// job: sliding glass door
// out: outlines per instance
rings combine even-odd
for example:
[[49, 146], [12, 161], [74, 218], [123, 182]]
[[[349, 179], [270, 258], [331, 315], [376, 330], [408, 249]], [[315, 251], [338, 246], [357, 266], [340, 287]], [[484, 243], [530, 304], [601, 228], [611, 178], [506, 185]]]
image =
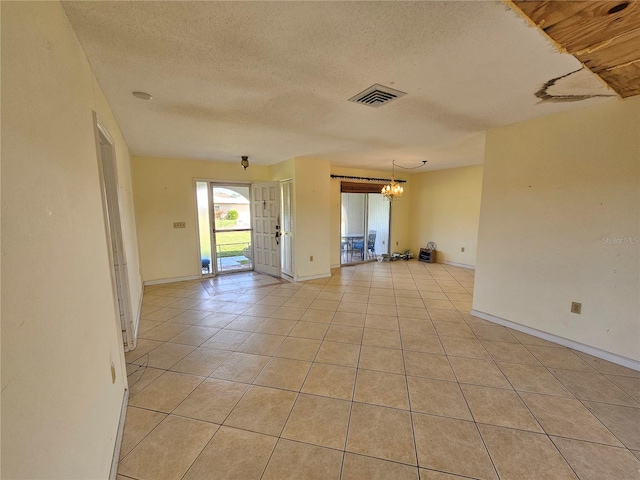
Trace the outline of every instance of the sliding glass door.
[[388, 248], [389, 242], [390, 208], [389, 202], [385, 201], [380, 193], [352, 193], [343, 191], [341, 195], [341, 264], [355, 263], [374, 260], [379, 256], [389, 252]]

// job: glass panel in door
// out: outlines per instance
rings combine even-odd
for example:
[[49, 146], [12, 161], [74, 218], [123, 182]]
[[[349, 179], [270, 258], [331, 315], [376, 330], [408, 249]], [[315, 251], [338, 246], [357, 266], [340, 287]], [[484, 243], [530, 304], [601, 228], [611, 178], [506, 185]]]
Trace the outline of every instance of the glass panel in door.
[[252, 258], [250, 186], [224, 185], [214, 185], [212, 189], [213, 193], [214, 239], [216, 269], [217, 273], [226, 272], [252, 270], [253, 266]]
[[341, 264], [364, 261], [366, 254], [366, 227], [365, 223], [366, 219], [366, 194], [352, 193], [341, 193], [341, 199], [342, 210], [341, 215]]
[[367, 213], [367, 232], [366, 259], [375, 259], [383, 254], [388, 254], [389, 250], [390, 202], [386, 201], [380, 193], [371, 193], [367, 195], [368, 204]]

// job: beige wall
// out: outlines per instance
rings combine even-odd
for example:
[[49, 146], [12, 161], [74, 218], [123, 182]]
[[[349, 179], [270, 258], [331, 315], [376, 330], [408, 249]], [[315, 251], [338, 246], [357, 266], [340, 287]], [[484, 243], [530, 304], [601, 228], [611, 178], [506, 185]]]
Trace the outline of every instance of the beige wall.
[[[404, 191], [403, 197], [392, 204], [390, 212], [391, 219], [390, 242], [390, 252], [403, 251], [410, 248], [409, 232], [410, 216], [412, 199], [411, 195], [412, 183], [410, 176], [397, 175], [396, 179], [406, 179], [407, 183], [402, 184]], [[341, 179], [330, 179], [330, 253], [331, 267], [340, 266], [341, 246], [341, 200], [340, 185]], [[378, 178], [390, 178], [390, 173], [388, 172], [331, 166], [330, 174], [348, 176]]]
[[483, 170], [483, 166], [473, 166], [421, 173], [411, 175], [411, 219], [410, 234], [412, 251], [416, 253], [430, 241], [436, 242], [437, 248], [436, 261], [475, 266]]
[[[59, 2], [2, 2], [2, 284], [2, 478], [56, 478], [73, 479], [108, 478], [126, 382], [122, 344], [113, 293], [97, 161], [92, 110], [96, 111], [115, 141], [121, 189], [124, 236], [130, 271], [133, 307], [136, 314], [141, 288], [130, 186], [129, 155], [124, 141]], [[111, 363], [116, 369], [115, 384], [111, 379]]]
[[[533, 120], [512, 126], [490, 130], [487, 136], [474, 303], [474, 309], [486, 313], [634, 360], [640, 360], [640, 257], [638, 239], [640, 235], [640, 96], [623, 101], [617, 101]], [[569, 313], [572, 300], [582, 303], [582, 315]]]
[[[254, 182], [271, 180], [269, 167], [252, 165], [246, 171], [237, 163], [181, 159], [138, 157], [133, 156], [132, 161], [132, 170], [139, 245], [144, 282], [199, 276], [201, 272], [201, 266], [199, 261], [197, 219], [195, 201], [195, 179], [247, 184]], [[186, 229], [173, 229], [173, 222], [186, 222]]]

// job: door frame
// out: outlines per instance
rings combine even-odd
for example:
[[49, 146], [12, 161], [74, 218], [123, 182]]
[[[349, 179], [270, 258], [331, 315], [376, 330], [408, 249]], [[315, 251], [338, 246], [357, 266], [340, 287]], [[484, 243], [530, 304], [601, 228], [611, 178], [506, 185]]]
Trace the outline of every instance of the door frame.
[[99, 179], [103, 208], [105, 231], [108, 249], [113, 297], [125, 353], [136, 348], [137, 336], [137, 327], [134, 323], [128, 274], [128, 267], [124, 245], [120, 196], [115, 148], [113, 139], [95, 112], [93, 112]]

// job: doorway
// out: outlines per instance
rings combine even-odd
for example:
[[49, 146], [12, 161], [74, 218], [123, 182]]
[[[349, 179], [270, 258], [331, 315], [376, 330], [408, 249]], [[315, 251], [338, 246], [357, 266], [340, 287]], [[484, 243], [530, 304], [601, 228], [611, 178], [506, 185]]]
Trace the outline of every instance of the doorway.
[[124, 246], [120, 209], [119, 188], [114, 143], [111, 137], [94, 113], [94, 122], [96, 134], [97, 152], [99, 172], [105, 218], [105, 226], [111, 267], [114, 292], [114, 298], [117, 308], [125, 352], [132, 350], [136, 347], [136, 329], [132, 312], [127, 262]]
[[381, 193], [355, 193], [347, 191], [343, 188], [341, 195], [341, 264], [350, 264], [376, 260], [379, 256], [389, 253], [390, 209], [390, 203], [385, 201]]
[[202, 181], [196, 181], [196, 199], [197, 203], [201, 274], [205, 275], [253, 270], [254, 266], [253, 259], [250, 189], [250, 185], [232, 184], [224, 184]]

